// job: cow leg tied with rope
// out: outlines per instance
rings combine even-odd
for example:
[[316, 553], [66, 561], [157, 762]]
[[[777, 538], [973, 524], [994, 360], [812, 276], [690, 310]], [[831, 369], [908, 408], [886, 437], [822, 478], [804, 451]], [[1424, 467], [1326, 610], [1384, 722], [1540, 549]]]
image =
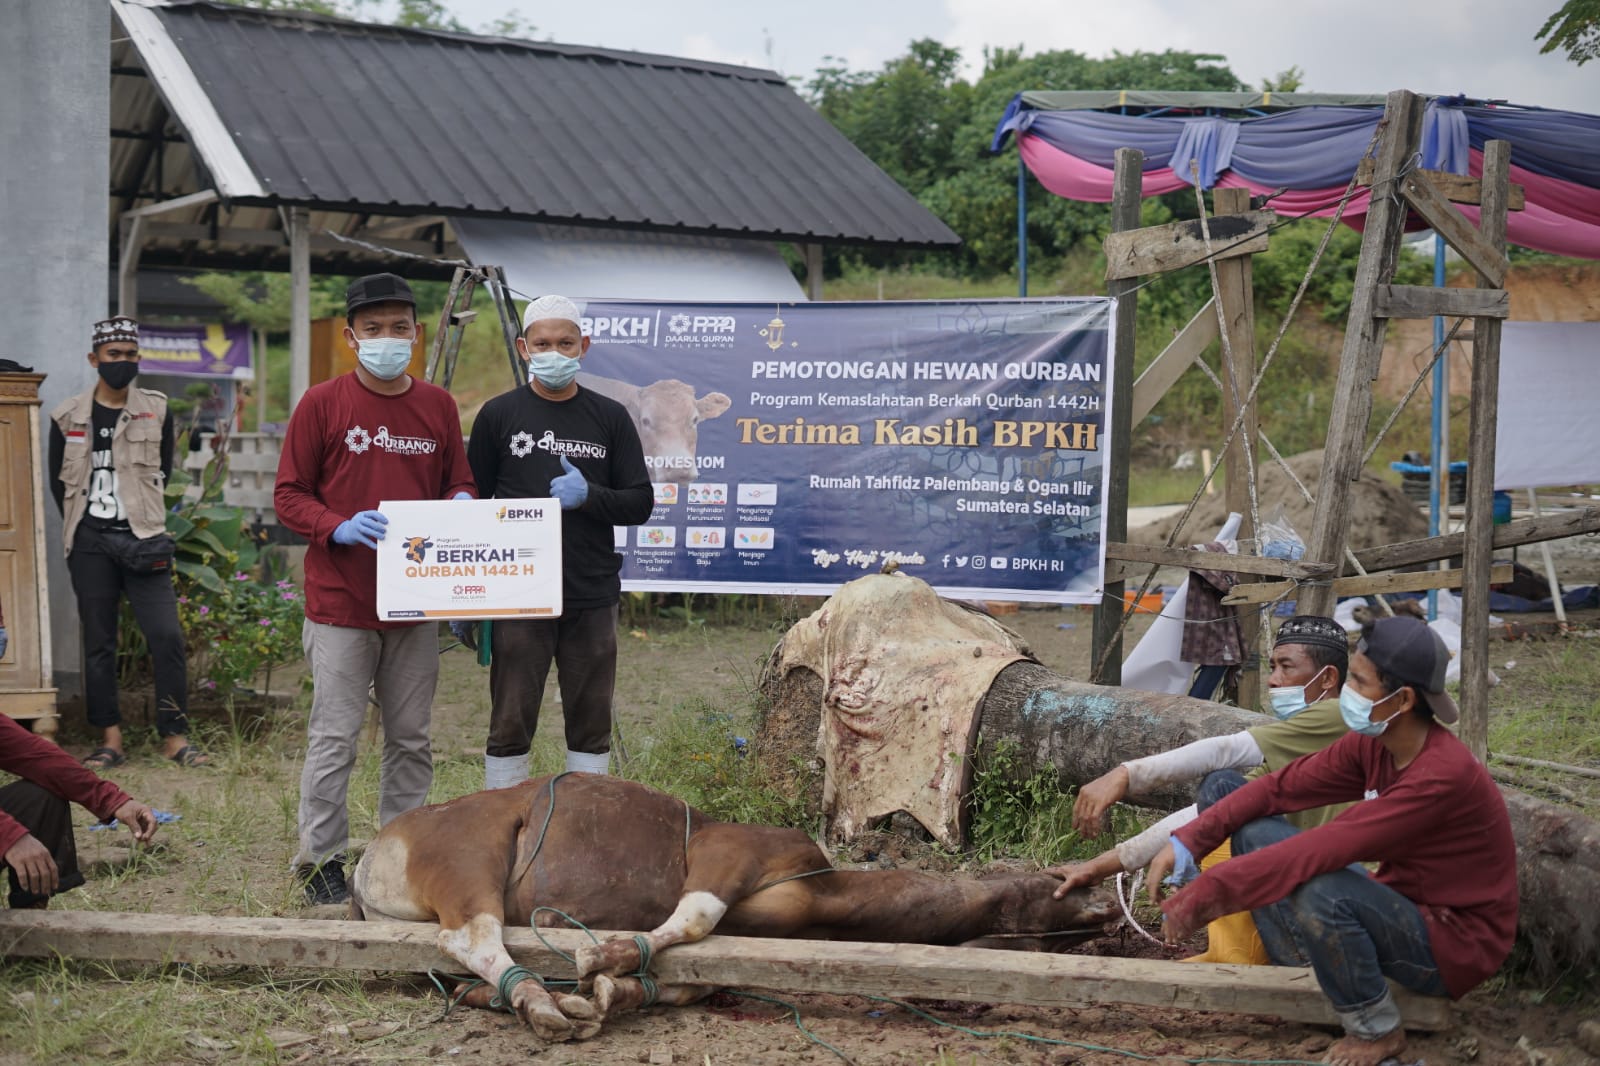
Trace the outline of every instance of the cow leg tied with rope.
[[579, 995], [563, 995], [558, 1002], [532, 973], [516, 965], [504, 947], [502, 922], [495, 914], [477, 913], [462, 924], [451, 925], [442, 914], [437, 944], [441, 952], [460, 962], [485, 982], [462, 999], [471, 1005], [508, 1010], [518, 1015], [537, 1036], [550, 1041], [580, 1040], [595, 1036], [602, 1027], [594, 1005]]

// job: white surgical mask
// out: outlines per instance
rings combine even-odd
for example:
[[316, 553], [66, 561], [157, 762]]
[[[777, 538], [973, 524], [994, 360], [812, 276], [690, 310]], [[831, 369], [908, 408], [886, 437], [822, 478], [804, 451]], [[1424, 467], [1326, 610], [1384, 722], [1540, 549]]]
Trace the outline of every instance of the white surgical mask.
[[406, 338], [363, 338], [358, 340], [357, 359], [366, 370], [381, 380], [391, 381], [403, 374], [411, 359], [413, 340]]
[[1343, 720], [1351, 731], [1369, 737], [1376, 737], [1382, 734], [1393, 719], [1387, 719], [1381, 722], [1374, 722], [1370, 715], [1376, 706], [1397, 694], [1399, 689], [1377, 701], [1370, 700], [1347, 684], [1340, 691], [1340, 709]]
[[1273, 712], [1278, 719], [1286, 720], [1307, 709], [1309, 698], [1305, 692], [1323, 671], [1319, 670], [1305, 686], [1291, 686], [1273, 687], [1269, 689], [1269, 698]]
[[580, 358], [565, 356], [552, 349], [530, 354], [528, 361], [529, 374], [540, 384], [552, 391], [559, 391], [565, 388], [575, 379], [580, 367]]

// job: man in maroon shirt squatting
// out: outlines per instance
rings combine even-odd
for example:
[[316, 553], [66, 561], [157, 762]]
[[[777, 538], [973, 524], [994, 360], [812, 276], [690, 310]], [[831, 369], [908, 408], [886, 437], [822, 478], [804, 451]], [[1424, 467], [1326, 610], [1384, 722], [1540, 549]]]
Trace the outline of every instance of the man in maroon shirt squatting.
[[153, 811], [75, 760], [55, 744], [33, 734], [8, 716], [0, 713], [0, 769], [23, 778], [0, 789], [0, 859], [8, 869], [10, 908], [45, 909], [51, 896], [86, 883], [77, 863], [69, 801], [77, 802], [106, 822], [116, 817], [141, 842], [150, 841], [158, 827]]
[[[1511, 950], [1518, 916], [1515, 846], [1504, 801], [1485, 769], [1444, 725], [1458, 721], [1458, 710], [1443, 688], [1449, 654], [1440, 638], [1419, 619], [1397, 615], [1370, 624], [1352, 657], [1339, 705], [1351, 732], [1327, 748], [1247, 784], [1235, 771], [1216, 771], [1201, 783], [1198, 819], [1177, 830], [1148, 870], [1153, 898], [1163, 907], [1167, 941], [1177, 944], [1216, 917], [1249, 909], [1274, 964], [1311, 967], [1348, 1033], [1331, 1047], [1325, 1061], [1346, 1066], [1372, 1066], [1402, 1053], [1407, 1040], [1385, 977], [1417, 993], [1459, 998], [1495, 972]], [[1170, 872], [1179, 883], [1193, 877], [1193, 856], [1207, 854], [1231, 835], [1233, 857], [1162, 899], [1161, 884]], [[1298, 832], [1281, 814], [1346, 801], [1360, 801], [1323, 826]], [[1377, 862], [1375, 875], [1351, 864]]]

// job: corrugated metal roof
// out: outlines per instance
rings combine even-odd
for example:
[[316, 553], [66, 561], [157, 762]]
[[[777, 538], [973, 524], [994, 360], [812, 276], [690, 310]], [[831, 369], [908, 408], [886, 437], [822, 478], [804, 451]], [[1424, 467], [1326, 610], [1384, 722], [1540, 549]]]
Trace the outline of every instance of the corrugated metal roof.
[[960, 242], [953, 232], [863, 155], [773, 72], [643, 54], [363, 24], [295, 13], [269, 13], [201, 0], [150, 7], [191, 70], [267, 195], [262, 202], [308, 204], [321, 211], [483, 216], [786, 240], [939, 246]]

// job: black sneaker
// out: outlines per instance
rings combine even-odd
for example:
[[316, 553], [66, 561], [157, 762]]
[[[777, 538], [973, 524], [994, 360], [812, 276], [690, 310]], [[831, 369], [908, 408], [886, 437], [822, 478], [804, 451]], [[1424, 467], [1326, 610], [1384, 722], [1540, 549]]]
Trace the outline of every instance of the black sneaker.
[[344, 872], [344, 857], [340, 855], [331, 858], [318, 867], [302, 866], [297, 869], [297, 874], [303, 881], [305, 894], [309, 904], [314, 905], [342, 904], [348, 902], [350, 895]]

